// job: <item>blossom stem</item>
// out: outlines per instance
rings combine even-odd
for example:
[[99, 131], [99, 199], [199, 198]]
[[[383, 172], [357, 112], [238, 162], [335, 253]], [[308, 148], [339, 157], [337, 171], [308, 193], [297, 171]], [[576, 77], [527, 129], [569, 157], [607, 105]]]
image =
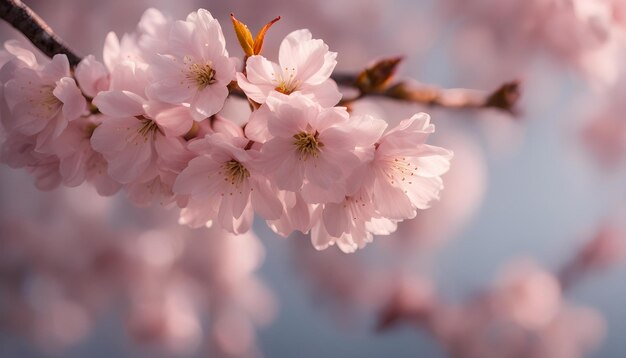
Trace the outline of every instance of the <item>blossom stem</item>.
[[82, 59], [66, 46], [63, 42], [41, 18], [31, 9], [20, 0], [0, 0], [0, 18], [2, 18], [25, 36], [40, 50], [47, 56], [52, 57], [56, 54], [63, 54], [67, 55], [70, 65], [74, 68]]

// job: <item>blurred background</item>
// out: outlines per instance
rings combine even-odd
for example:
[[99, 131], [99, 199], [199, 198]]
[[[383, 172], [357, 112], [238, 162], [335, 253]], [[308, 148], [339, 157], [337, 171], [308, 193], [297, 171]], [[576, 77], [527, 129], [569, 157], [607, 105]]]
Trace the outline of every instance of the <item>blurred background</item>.
[[[239, 239], [205, 230], [192, 231], [177, 226], [177, 209], [135, 209], [123, 193], [104, 199], [88, 186], [40, 192], [27, 172], [0, 166], [0, 189], [0, 357], [149, 357], [162, 356], [369, 357], [445, 357], [451, 354], [438, 331], [415, 320], [398, 321], [386, 330], [376, 330], [385, 311], [401, 293], [410, 292], [411, 302], [463, 306], [479, 293], [499, 287], [511, 262], [530, 261], [547, 272], [557, 273], [589, 242], [606, 229], [620, 233], [626, 224], [626, 120], [622, 106], [626, 94], [622, 72], [626, 7], [623, 1], [505, 0], [497, 2], [474, 0], [414, 0], [274, 1], [103, 1], [25, 1], [79, 54], [100, 57], [107, 32], [132, 32], [144, 11], [151, 6], [178, 20], [200, 7], [207, 8], [222, 24], [230, 56], [242, 57], [228, 15], [232, 12], [255, 32], [276, 15], [282, 17], [267, 35], [264, 55], [275, 60], [281, 39], [294, 29], [307, 28], [338, 54], [338, 71], [356, 72], [383, 57], [405, 56], [397, 76], [444, 88], [462, 87], [490, 91], [508, 81], [521, 80], [523, 91], [516, 116], [495, 110], [460, 110], [426, 107], [383, 100], [366, 100], [357, 104], [354, 111], [375, 113], [394, 124], [416, 112], [427, 111], [438, 129], [431, 143], [455, 150], [453, 168], [445, 177], [441, 201], [389, 237], [380, 237], [364, 249], [348, 256], [332, 247], [322, 252], [315, 251], [306, 237], [294, 235], [286, 240], [272, 233], [259, 218], [252, 234]], [[626, 268], [614, 259], [600, 270], [590, 270], [562, 293], [562, 302], [587, 309], [591, 320], [570, 321], [590, 329], [580, 336], [586, 349], [552, 357], [623, 357], [626, 347], [623, 334], [626, 330]], [[20, 34], [1, 22], [0, 40], [20, 38]], [[550, 293], [539, 289], [539, 301]]]

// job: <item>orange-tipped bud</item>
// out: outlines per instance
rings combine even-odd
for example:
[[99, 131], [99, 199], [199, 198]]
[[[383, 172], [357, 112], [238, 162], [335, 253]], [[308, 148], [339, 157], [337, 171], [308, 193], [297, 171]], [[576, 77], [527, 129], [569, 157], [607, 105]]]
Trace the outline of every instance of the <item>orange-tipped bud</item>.
[[272, 20], [265, 25], [259, 32], [254, 39], [248, 27], [242, 22], [236, 19], [232, 13], [231, 15], [231, 19], [239, 42], [246, 56], [258, 55], [261, 53], [264, 40], [266, 34], [269, 28], [280, 19], [280, 16]]
[[234, 17], [234, 13], [233, 15], [232, 12], [230, 16], [232, 21], [236, 35], [241, 46], [244, 52], [248, 56], [252, 56], [254, 53], [254, 40], [250, 31], [246, 25]]
[[259, 32], [256, 37], [254, 41], [254, 46], [253, 50], [255, 55], [259, 55], [261, 53], [265, 35], [266, 33], [273, 24], [280, 20], [281, 17], [279, 16], [267, 23]]

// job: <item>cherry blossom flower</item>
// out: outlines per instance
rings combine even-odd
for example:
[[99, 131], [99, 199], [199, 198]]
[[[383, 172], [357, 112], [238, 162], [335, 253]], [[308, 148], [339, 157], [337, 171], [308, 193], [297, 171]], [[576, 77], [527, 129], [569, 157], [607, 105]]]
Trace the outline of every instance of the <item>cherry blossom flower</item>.
[[452, 152], [443, 148], [424, 144], [430, 134], [434, 132], [434, 126], [430, 122], [430, 116], [424, 113], [420, 113], [407, 120], [402, 121], [399, 125], [385, 134], [378, 143], [373, 161], [369, 165], [368, 176], [366, 186], [371, 188], [371, 194], [376, 207], [380, 214], [389, 219], [401, 220], [414, 217], [417, 209], [424, 209], [428, 208], [432, 200], [438, 199], [439, 192], [443, 187], [441, 176], [449, 169]]
[[[108, 116], [94, 131], [90, 141], [95, 151], [101, 152], [109, 164], [108, 171], [112, 178], [121, 183], [126, 184], [137, 181], [144, 182], [154, 179], [161, 168], [175, 170], [183, 167], [187, 160], [185, 147], [180, 136], [185, 134], [190, 128], [192, 122], [181, 108], [164, 108], [161, 104], [152, 102], [137, 94], [121, 88], [113, 87], [111, 91], [100, 92], [93, 102], [104, 115]], [[128, 66], [128, 81], [141, 82], [144, 78], [145, 73], [133, 67], [131, 62]]]
[[117, 78], [116, 73], [116, 66], [125, 62], [133, 62], [137, 67], [145, 68], [148, 66], [148, 62], [154, 58], [157, 54], [164, 51], [167, 47], [167, 38], [171, 28], [173, 21], [165, 16], [159, 11], [153, 8], [149, 8], [143, 14], [134, 32], [123, 35], [120, 40], [114, 32], [110, 32], [106, 37], [103, 50], [103, 63], [111, 74], [111, 79], [114, 83]]
[[87, 55], [77, 66], [75, 72], [76, 81], [84, 94], [92, 98], [96, 96], [99, 92], [104, 91], [109, 89], [109, 73], [104, 64], [95, 59], [94, 55]]
[[63, 183], [67, 186], [73, 187], [81, 184], [86, 180], [93, 184], [99, 194], [105, 196], [109, 196], [114, 194], [121, 188], [121, 184], [111, 178], [108, 173], [108, 164], [102, 154], [97, 152], [92, 149], [90, 139], [95, 129], [99, 124], [98, 120], [92, 117], [73, 121], [60, 137], [55, 146], [54, 150], [60, 161], [60, 173], [63, 178]]
[[370, 198], [364, 189], [350, 196], [346, 197], [342, 203], [326, 203], [322, 210], [321, 218], [311, 232], [311, 240], [315, 249], [322, 250], [336, 243], [341, 250], [350, 254], [373, 240], [373, 234], [380, 235], [387, 235], [396, 230], [396, 222], [382, 217], [377, 212]]
[[71, 121], [82, 115], [86, 108], [86, 102], [70, 73], [69, 63], [65, 55], [55, 55], [53, 59], [39, 70], [35, 68], [19, 68], [15, 73], [14, 78], [4, 84], [4, 95], [11, 113], [11, 118], [6, 121], [10, 130], [14, 130], [25, 135], [37, 135], [36, 151], [50, 151], [51, 142], [59, 136]]
[[201, 9], [190, 14], [185, 21], [178, 21], [173, 24], [169, 37], [169, 45], [166, 53], [158, 55], [151, 64], [152, 83], [147, 90], [150, 96], [162, 101], [173, 104], [184, 103], [189, 105], [193, 118], [199, 121], [217, 113], [222, 107], [228, 95], [228, 85], [235, 77], [235, 64], [226, 51], [224, 36], [219, 24], [208, 11]]
[[312, 39], [312, 35], [308, 29], [301, 29], [293, 32], [286, 36], [280, 45], [279, 54], [279, 64], [274, 63], [259, 55], [252, 56], [246, 60], [246, 74], [237, 73], [237, 81], [248, 97], [258, 103], [265, 103], [271, 92], [279, 92], [287, 95], [295, 92], [299, 92], [326, 107], [335, 106], [341, 98], [341, 94], [338, 90], [337, 85], [330, 77], [337, 63], [336, 59], [337, 53], [328, 51], [328, 46], [320, 39]]
[[268, 131], [272, 138], [262, 145], [259, 164], [279, 189], [297, 191], [302, 188], [305, 195], [309, 191], [314, 191], [327, 197], [311, 195], [307, 197], [312, 203], [316, 200], [331, 201], [341, 200], [345, 193], [340, 180], [345, 178], [347, 170], [360, 161], [354, 153], [356, 141], [349, 133], [348, 115], [344, 108], [323, 108], [308, 98], [298, 93], [294, 93], [288, 96], [280, 94], [269, 96], [266, 104], [271, 110], [266, 119]]
[[248, 140], [242, 137], [233, 137], [220, 133], [216, 133], [190, 143], [189, 149], [200, 155], [190, 161], [188, 167], [183, 170], [178, 177], [174, 186], [174, 191], [179, 194], [185, 194], [190, 196], [187, 206], [182, 210], [180, 222], [195, 227], [204, 225], [211, 226], [213, 221], [217, 221], [222, 228], [236, 234], [247, 232], [250, 228], [255, 210], [268, 220], [276, 219], [280, 217], [282, 207], [276, 196], [275, 190], [270, 185], [267, 179], [253, 166], [253, 157], [259, 153], [253, 150], [245, 150]]
[[296, 230], [302, 233], [308, 233], [319, 218], [319, 204], [310, 204], [305, 201], [300, 193], [285, 191], [278, 191], [278, 197], [282, 205], [282, 213], [279, 219], [267, 221], [268, 226], [276, 233], [284, 237], [288, 236]]

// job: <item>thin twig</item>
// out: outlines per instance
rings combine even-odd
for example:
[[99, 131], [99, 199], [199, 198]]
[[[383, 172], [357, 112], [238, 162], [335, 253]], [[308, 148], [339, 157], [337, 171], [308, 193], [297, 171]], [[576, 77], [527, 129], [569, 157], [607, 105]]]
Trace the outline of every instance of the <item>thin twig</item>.
[[63, 42], [41, 18], [31, 9], [19, 0], [0, 0], [0, 17], [10, 24], [16, 29], [26, 36], [33, 44], [47, 56], [52, 57], [56, 54], [63, 54], [67, 55], [70, 65], [74, 68], [82, 59], [66, 46]]

